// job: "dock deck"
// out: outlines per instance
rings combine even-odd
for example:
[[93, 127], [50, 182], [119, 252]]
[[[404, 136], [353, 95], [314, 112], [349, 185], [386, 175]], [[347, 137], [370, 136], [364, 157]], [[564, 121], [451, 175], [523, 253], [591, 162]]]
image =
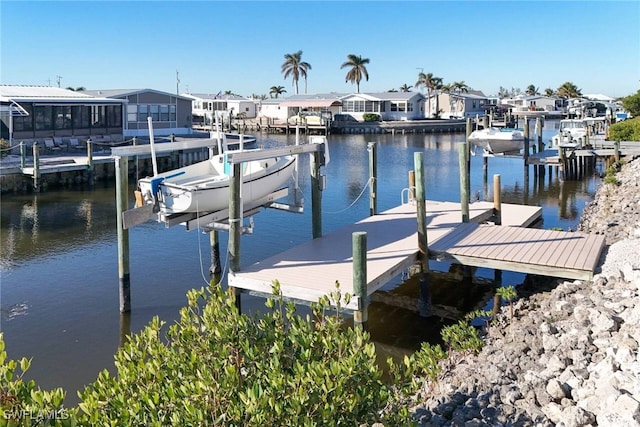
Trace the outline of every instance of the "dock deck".
[[[502, 226], [478, 224], [490, 218], [493, 212], [493, 203], [477, 202], [470, 205], [470, 223], [461, 224], [460, 203], [427, 201], [427, 234], [431, 257], [469, 265], [577, 279], [591, 279], [604, 243], [602, 236], [526, 228], [541, 217], [541, 207], [502, 204]], [[340, 283], [342, 292], [352, 293], [353, 270], [352, 263], [352, 232], [367, 231], [367, 294], [371, 294], [418, 260], [416, 207], [405, 204], [360, 221], [256, 263], [230, 275], [229, 286], [249, 293], [272, 294], [272, 281], [278, 280], [283, 297], [301, 301], [315, 301], [335, 290], [336, 281]], [[346, 308], [356, 310], [359, 303], [355, 297]]]

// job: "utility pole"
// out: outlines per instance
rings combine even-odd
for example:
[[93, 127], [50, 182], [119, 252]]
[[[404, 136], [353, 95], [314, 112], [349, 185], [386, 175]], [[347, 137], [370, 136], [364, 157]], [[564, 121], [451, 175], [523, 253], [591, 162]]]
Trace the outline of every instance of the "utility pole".
[[180, 84], [179, 74], [178, 70], [176, 70], [176, 95], [179, 95], [179, 82]]
[[58, 75], [56, 77], [58, 89], [59, 88], [61, 87], [61, 80], [63, 77]]

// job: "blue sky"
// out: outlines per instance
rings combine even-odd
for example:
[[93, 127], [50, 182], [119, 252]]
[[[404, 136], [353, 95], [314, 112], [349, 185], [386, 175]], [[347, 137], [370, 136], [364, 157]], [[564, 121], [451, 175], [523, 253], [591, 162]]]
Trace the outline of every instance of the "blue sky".
[[[355, 85], [345, 82], [346, 69], [339, 69], [349, 53], [369, 58], [369, 81], [361, 81], [360, 92], [379, 92], [414, 84], [421, 69], [443, 79], [444, 83], [460, 81], [488, 95], [496, 94], [500, 87], [525, 89], [531, 83], [543, 91], [572, 81], [585, 93], [601, 93], [616, 97], [631, 95], [640, 89], [640, 1], [635, 1], [414, 1], [279, 1], [49, 1], [41, 2], [0, 0], [1, 84], [56, 85], [59, 75], [61, 87], [80, 87], [91, 89], [153, 89], [175, 93], [177, 70], [180, 78], [179, 92], [208, 93], [230, 90], [241, 95], [268, 94], [271, 86], [285, 86], [287, 96], [295, 94], [291, 79], [285, 80], [280, 70], [285, 54], [303, 50], [302, 59], [310, 63], [307, 93], [355, 92]], [[304, 83], [300, 81], [300, 93], [304, 93]]]

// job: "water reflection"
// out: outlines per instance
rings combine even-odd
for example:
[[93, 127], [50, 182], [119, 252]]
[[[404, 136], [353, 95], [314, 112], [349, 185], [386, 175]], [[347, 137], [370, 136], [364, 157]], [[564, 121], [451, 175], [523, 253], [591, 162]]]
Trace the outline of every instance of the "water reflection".
[[[155, 315], [170, 323], [177, 319], [179, 309], [186, 304], [186, 291], [204, 286], [210, 263], [209, 237], [196, 231], [187, 233], [181, 226], [170, 228], [151, 222], [130, 230], [132, 314], [123, 316], [118, 311], [118, 281], [115, 188], [107, 186], [89, 191], [63, 190], [35, 195], [3, 195], [0, 213], [0, 252], [1, 296], [0, 327], [5, 335], [9, 357], [33, 357], [31, 375], [44, 389], [61, 386], [68, 390], [68, 404], [74, 404], [76, 390], [95, 379], [100, 369], [113, 369], [113, 355], [129, 331], [137, 332]], [[368, 192], [355, 203], [368, 180], [367, 142], [378, 141], [378, 209], [382, 211], [397, 206], [407, 185], [415, 151], [424, 151], [427, 199], [459, 202], [458, 157], [457, 145], [463, 138], [462, 134], [388, 135], [336, 135], [330, 137], [331, 163], [325, 168], [328, 186], [323, 193], [323, 232], [327, 233], [368, 216], [369, 210]], [[586, 177], [580, 181], [559, 181], [554, 173], [535, 181], [533, 173], [526, 181], [521, 159], [489, 159], [487, 175], [500, 174], [502, 178], [502, 200], [506, 203], [529, 203], [543, 207], [544, 227], [574, 228], [585, 204], [591, 200], [599, 181], [597, 177]], [[298, 216], [268, 209], [255, 217], [255, 235], [242, 237], [240, 265], [248, 265], [311, 239], [311, 212], [308, 203], [305, 213]], [[386, 301], [372, 304], [369, 320], [374, 340], [390, 351], [412, 351], [423, 340], [437, 338], [438, 323], [432, 319], [420, 319], [416, 312]], [[481, 298], [474, 288], [459, 288], [438, 276], [434, 286], [434, 303], [447, 296], [442, 304], [461, 311]], [[471, 193], [491, 201], [492, 185], [484, 184], [481, 155], [471, 158]], [[415, 298], [416, 286], [397, 277], [383, 290], [396, 302]], [[305, 200], [310, 200], [308, 155], [300, 160], [300, 179]], [[295, 136], [269, 135], [264, 138], [264, 145], [294, 144]], [[262, 310], [264, 300], [243, 296], [243, 309], [253, 313]], [[514, 284], [522, 280], [522, 275], [504, 272], [504, 284]], [[226, 233], [220, 233], [220, 248], [225, 262], [228, 241]], [[493, 278], [493, 270], [477, 269], [477, 277]], [[435, 263], [433, 269], [447, 272], [450, 266]], [[443, 290], [438, 297], [437, 286]]]

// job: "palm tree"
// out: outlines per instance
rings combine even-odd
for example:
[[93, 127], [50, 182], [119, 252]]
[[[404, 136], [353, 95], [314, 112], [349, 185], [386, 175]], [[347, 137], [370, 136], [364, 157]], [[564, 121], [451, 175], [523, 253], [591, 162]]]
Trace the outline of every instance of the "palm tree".
[[387, 92], [392, 92], [390, 93], [397, 92], [398, 92], [398, 90], [394, 88], [389, 89]]
[[347, 67], [352, 67], [347, 73], [345, 78], [345, 82], [355, 83], [357, 87], [357, 93], [359, 93], [359, 84], [363, 77], [364, 77], [367, 82], [369, 78], [368, 72], [365, 65], [370, 63], [369, 58], [364, 58], [360, 56], [352, 54], [347, 55], [347, 61], [341, 65], [341, 69]]
[[285, 88], [282, 86], [272, 86], [269, 93], [272, 98], [278, 98], [279, 95], [283, 95], [282, 94], [287, 92]]
[[[431, 117], [431, 93], [436, 90], [442, 88], [442, 78], [436, 77], [431, 73], [420, 72], [418, 76], [418, 80], [415, 84], [416, 87], [423, 87], [427, 88], [427, 91], [429, 107], [428, 116]], [[438, 101], [436, 97], [436, 114], [438, 109]]]
[[401, 92], [409, 92], [412, 87], [411, 85], [404, 84], [399, 88]]
[[469, 91], [469, 86], [463, 81], [456, 81], [458, 82], [453, 82], [451, 85], [452, 90], [456, 93], [468, 93]]
[[550, 88], [546, 88], [544, 91], [545, 95], [551, 97], [549, 96], [553, 96], [555, 93], [555, 91], [554, 90]]
[[69, 87], [65, 88], [68, 90], [75, 91], [85, 91], [86, 89], [85, 87], [81, 86], [80, 87], [72, 88], [74, 87]]
[[284, 56], [285, 60], [281, 67], [281, 71], [286, 79], [291, 76], [296, 96], [299, 92], [298, 87], [298, 82], [301, 76], [305, 79], [305, 94], [306, 92], [307, 72], [312, 68], [309, 63], [302, 61], [301, 57], [303, 52], [300, 50], [292, 54], [285, 54]]
[[540, 94], [539, 93], [539, 88], [535, 87], [536, 86], [532, 84], [528, 86], [525, 92], [526, 94], [531, 96]]
[[557, 95], [567, 98], [576, 98], [581, 96], [581, 90], [576, 85], [571, 82], [566, 82], [557, 89]]

